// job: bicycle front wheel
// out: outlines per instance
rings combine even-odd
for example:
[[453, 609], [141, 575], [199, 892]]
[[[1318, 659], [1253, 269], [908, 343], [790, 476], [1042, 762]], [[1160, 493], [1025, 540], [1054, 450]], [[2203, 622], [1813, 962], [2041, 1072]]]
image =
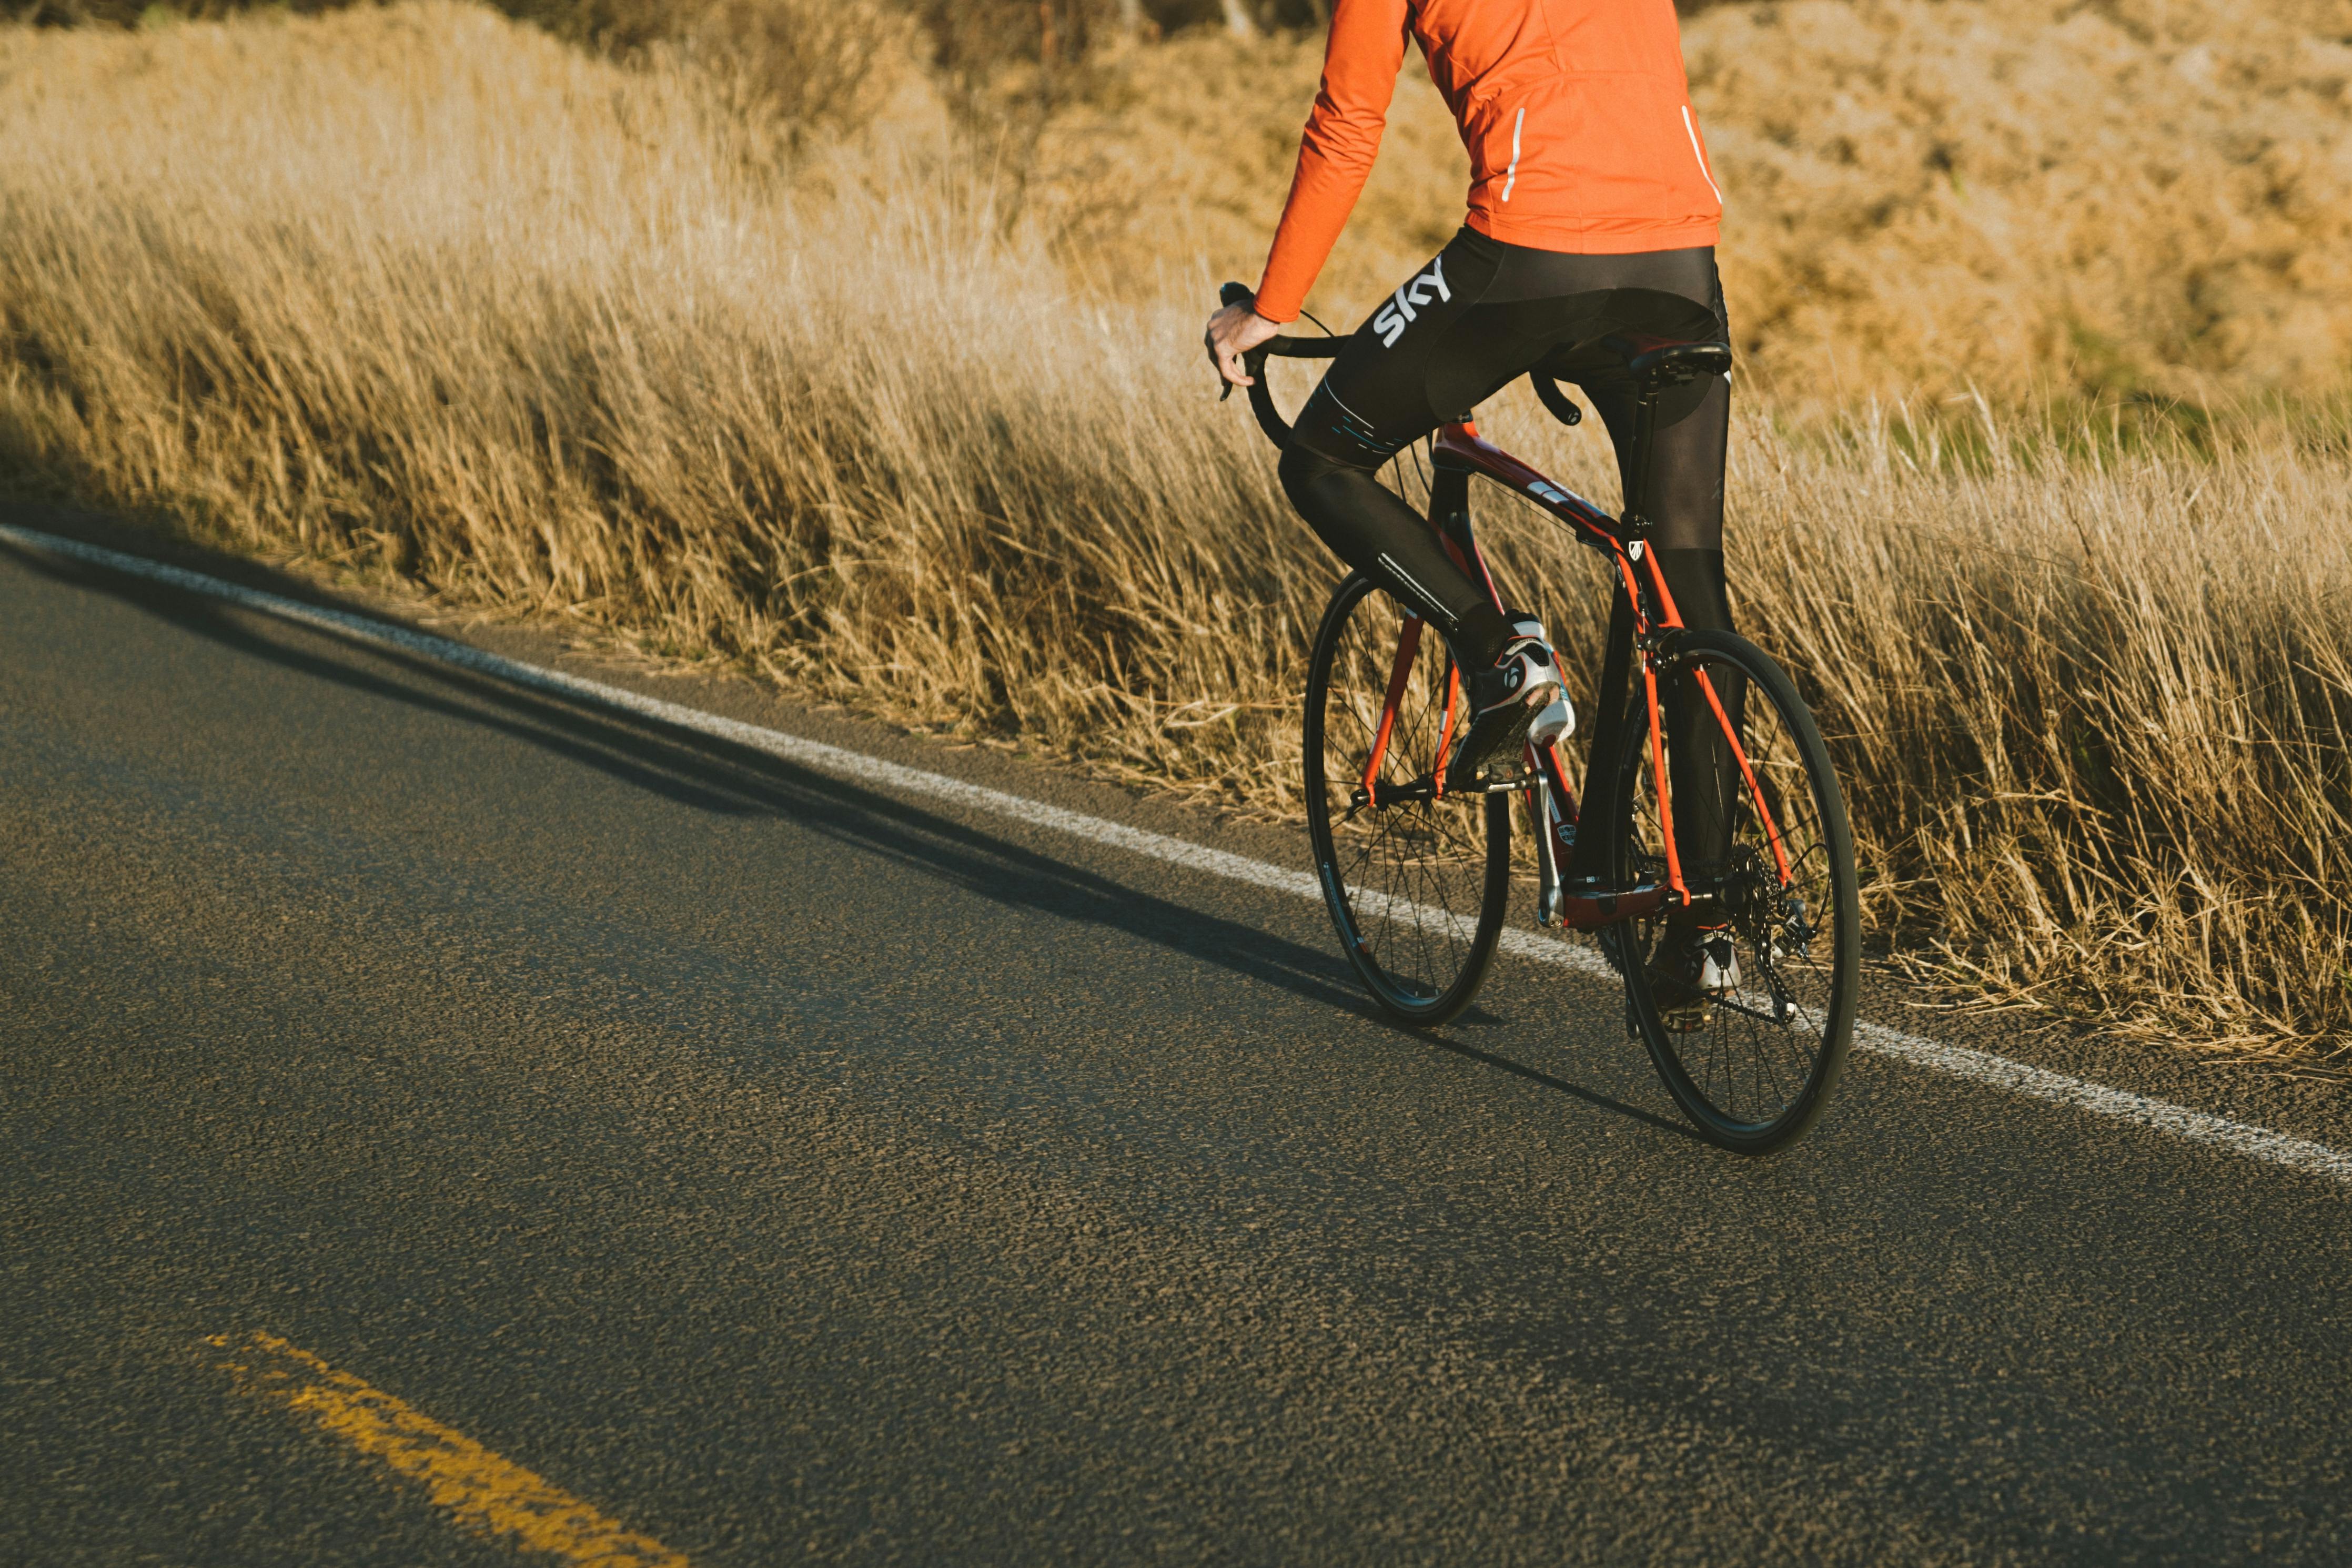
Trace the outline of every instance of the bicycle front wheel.
[[1509, 892], [1508, 798], [1506, 794], [1439, 795], [1444, 747], [1467, 720], [1444, 643], [1434, 629], [1406, 614], [1369, 580], [1352, 573], [1334, 594], [1318, 635], [1310, 665], [1305, 716], [1305, 791], [1313, 853], [1328, 910], [1351, 964], [1384, 1008], [1418, 1026], [1444, 1023], [1467, 1009], [1493, 962]]
[[[1630, 1020], [1675, 1102], [1711, 1142], [1741, 1154], [1766, 1155], [1803, 1136], [1823, 1111], [1847, 1056], [1860, 989], [1860, 913], [1853, 841], [1840, 789], [1811, 715], [1780, 666], [1753, 643], [1727, 632], [1683, 632], [1659, 681], [1663, 697], [1693, 705], [1679, 755], [1673, 758], [1670, 799], [1685, 878], [1696, 901], [1689, 912], [1659, 914], [1607, 929], [1604, 943], [1624, 977]], [[1665, 881], [1667, 872], [1645, 704], [1637, 699], [1629, 716], [1618, 771], [1619, 819], [1612, 849], [1620, 886]], [[1728, 979], [1700, 1006], [1678, 966], [1696, 939], [1711, 943], [1716, 979]], [[1703, 674], [1722, 709], [1718, 716], [1693, 676]], [[1738, 736], [1738, 752], [1719, 742], [1726, 731]]]

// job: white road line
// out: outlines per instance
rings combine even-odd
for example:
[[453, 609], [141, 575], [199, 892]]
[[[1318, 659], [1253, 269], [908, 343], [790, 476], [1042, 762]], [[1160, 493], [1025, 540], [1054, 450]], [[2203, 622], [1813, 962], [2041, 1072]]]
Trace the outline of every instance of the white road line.
[[[149, 559], [11, 525], [0, 524], [0, 536], [27, 548], [157, 581], [316, 629], [403, 651], [530, 687], [590, 701], [729, 741], [831, 776], [897, 794], [944, 801], [1240, 883], [1319, 902], [1322, 893], [1315, 876], [998, 790], [501, 656], [458, 642], [299, 601]], [[1853, 1043], [1863, 1051], [2352, 1186], [2352, 1152], [2035, 1067], [1996, 1054], [1946, 1044], [1875, 1024], [1861, 1023]], [[1501, 936], [1503, 952], [1607, 980], [1615, 977], [1599, 953], [1534, 930], [1510, 926]]]
[[2352, 1155], [2329, 1145], [2022, 1063], [1998, 1054], [1955, 1047], [1866, 1021], [1856, 1026], [1854, 1043], [1858, 1048], [2034, 1098], [2073, 1107], [2188, 1140], [2352, 1185]]

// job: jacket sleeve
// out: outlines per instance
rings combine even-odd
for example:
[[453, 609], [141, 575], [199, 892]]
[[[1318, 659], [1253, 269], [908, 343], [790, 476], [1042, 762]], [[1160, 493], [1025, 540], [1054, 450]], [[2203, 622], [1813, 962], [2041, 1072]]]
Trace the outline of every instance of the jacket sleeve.
[[1409, 0], [1337, 0], [1319, 91], [1305, 126], [1293, 182], [1257, 293], [1257, 314], [1276, 322], [1293, 320], [1353, 209], [1376, 156], [1403, 55], [1409, 23]]

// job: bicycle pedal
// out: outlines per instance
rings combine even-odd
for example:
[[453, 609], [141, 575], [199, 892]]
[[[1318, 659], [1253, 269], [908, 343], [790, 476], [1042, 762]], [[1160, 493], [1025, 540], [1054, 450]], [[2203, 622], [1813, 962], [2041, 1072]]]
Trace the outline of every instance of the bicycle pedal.
[[1527, 769], [1523, 750], [1524, 732], [1514, 737], [1518, 743], [1482, 762], [1472, 763], [1474, 740], [1491, 740], [1491, 737], [1478, 737], [1474, 730], [1457, 747], [1454, 759], [1445, 772], [1446, 791], [1456, 794], [1492, 793], [1524, 788], [1532, 783], [1536, 776]]

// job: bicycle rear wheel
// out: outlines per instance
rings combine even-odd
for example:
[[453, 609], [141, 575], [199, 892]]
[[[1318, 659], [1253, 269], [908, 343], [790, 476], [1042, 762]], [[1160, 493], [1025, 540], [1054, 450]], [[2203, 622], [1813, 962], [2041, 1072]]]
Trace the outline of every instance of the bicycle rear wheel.
[[[1624, 977], [1630, 1021], [1675, 1101], [1710, 1142], [1741, 1154], [1766, 1155], [1801, 1137], [1821, 1115], [1844, 1064], [1857, 1009], [1860, 978], [1859, 903], [1852, 837], [1838, 784], [1812, 717], [1785, 674], [1761, 649], [1728, 632], [1685, 632], [1675, 644], [1674, 672], [1705, 671], [1731, 719], [1755, 781], [1753, 789], [1727, 748], [1712, 761], [1675, 774], [1671, 802], [1686, 828], [1712, 798], [1726, 804], [1728, 853], [1720, 862], [1683, 867], [1697, 921], [1730, 940], [1738, 975], [1696, 1026], [1673, 1030], [1660, 1006], [1661, 975], [1689, 932], [1676, 929], [1665, 912], [1606, 929], [1606, 946]], [[1621, 886], [1667, 877], [1645, 705], [1637, 699], [1628, 719], [1618, 774], [1620, 813], [1612, 852]]]
[[[1444, 1023], [1468, 1007], [1492, 964], [1509, 893], [1508, 795], [1437, 796], [1451, 672], [1444, 643], [1433, 629], [1409, 618], [1361, 574], [1350, 574], [1330, 601], [1314, 647], [1307, 694], [1303, 760], [1310, 839], [1328, 907], [1351, 964], [1380, 1002], [1397, 1017], [1423, 1026]], [[1398, 698], [1382, 743], [1383, 714], [1392, 683]], [[1455, 695], [1454, 737], [1466, 718]], [[1366, 774], [1377, 749], [1381, 759], [1368, 788]]]

